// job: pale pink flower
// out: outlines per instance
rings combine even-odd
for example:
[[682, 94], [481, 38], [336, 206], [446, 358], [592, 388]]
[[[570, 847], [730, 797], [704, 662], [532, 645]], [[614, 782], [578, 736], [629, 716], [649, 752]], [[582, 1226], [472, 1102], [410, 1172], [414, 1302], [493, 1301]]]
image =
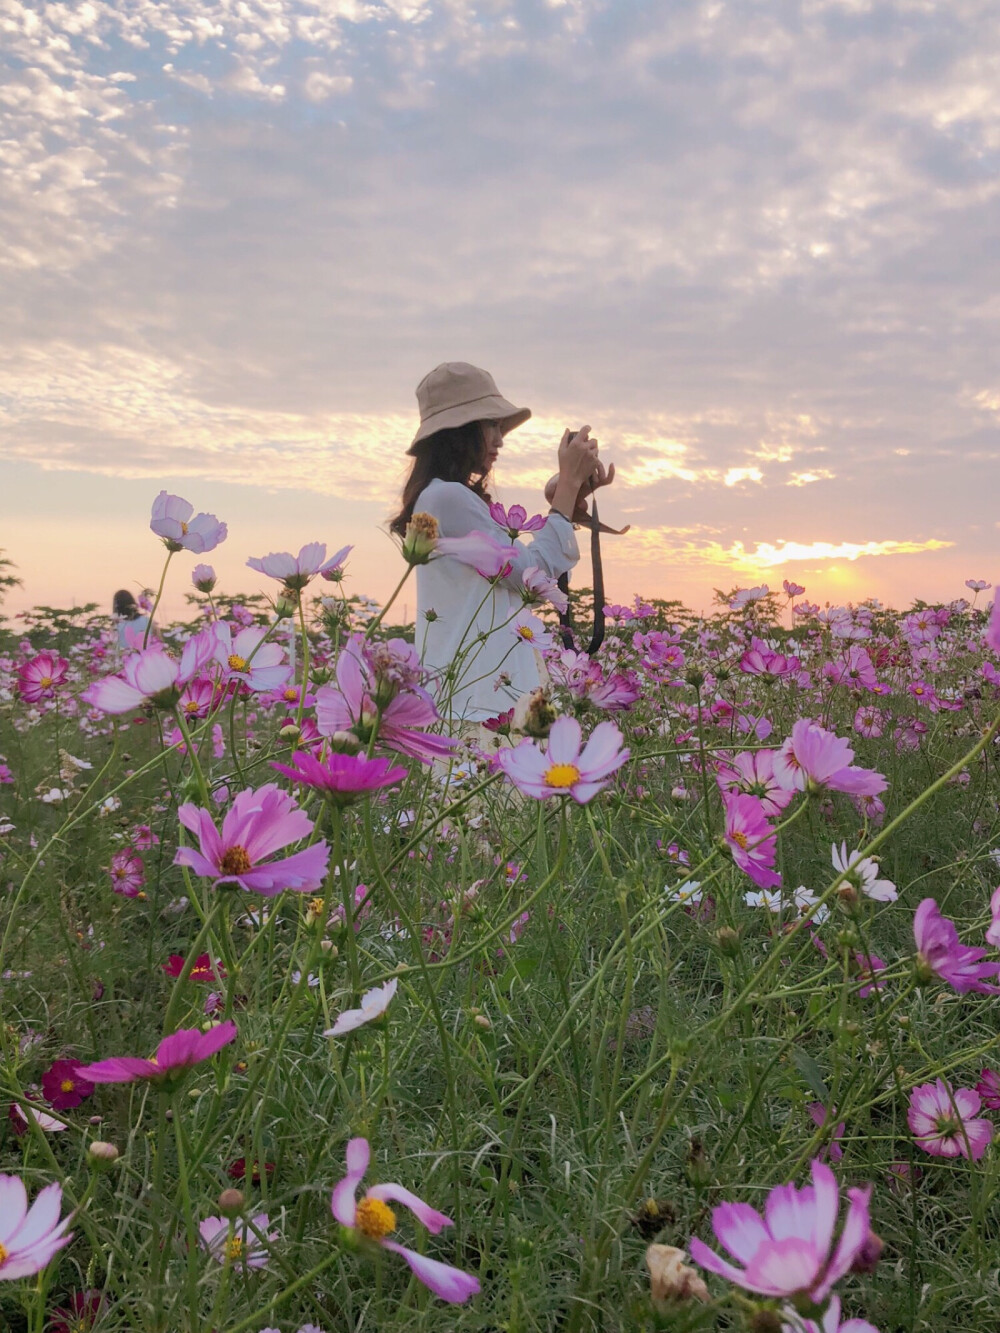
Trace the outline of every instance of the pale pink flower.
[[480, 1284], [477, 1278], [449, 1265], [422, 1255], [387, 1238], [396, 1227], [396, 1217], [388, 1202], [398, 1202], [407, 1207], [432, 1234], [437, 1235], [444, 1227], [453, 1225], [451, 1219], [434, 1209], [409, 1190], [399, 1184], [389, 1183], [372, 1186], [360, 1201], [356, 1201], [356, 1191], [369, 1165], [370, 1149], [366, 1139], [357, 1136], [348, 1142], [346, 1152], [347, 1175], [332, 1189], [331, 1212], [338, 1222], [385, 1249], [401, 1256], [419, 1280], [443, 1300], [450, 1303], [461, 1304], [480, 1291]]
[[159, 643], [132, 653], [127, 658], [119, 675], [106, 677], [89, 685], [81, 694], [82, 701], [104, 713], [119, 714], [129, 711], [148, 702], [159, 708], [172, 709], [177, 705], [183, 689], [212, 659], [216, 645], [215, 628], [210, 625], [186, 641], [179, 660], [169, 655]]
[[286, 552], [269, 554], [262, 558], [249, 558], [246, 563], [251, 568], [277, 580], [291, 591], [300, 591], [318, 574], [324, 575], [327, 571], [339, 570], [351, 547], [343, 548], [327, 561], [325, 543], [313, 542], [304, 545], [296, 556]]
[[483, 577], [490, 580], [507, 577], [513, 567], [511, 546], [484, 531], [474, 530], [461, 537], [439, 538], [433, 556], [449, 556], [475, 569]]
[[145, 883], [144, 863], [138, 852], [131, 848], [124, 848], [112, 854], [109, 870], [111, 885], [114, 892], [128, 898], [137, 898]]
[[885, 724], [885, 714], [879, 709], [872, 705], [863, 705], [856, 711], [853, 722], [853, 728], [861, 736], [867, 738], [878, 738], [882, 736]]
[[992, 892], [990, 905], [991, 915], [991, 922], [986, 931], [985, 938], [987, 943], [996, 948], [1000, 948], [1000, 885]]
[[510, 625], [510, 630], [515, 637], [532, 647], [542, 650], [548, 649], [552, 644], [552, 637], [545, 625], [538, 617], [524, 610], [514, 618]]
[[878, 902], [891, 902], [897, 900], [898, 894], [895, 885], [890, 881], [879, 878], [879, 867], [877, 859], [863, 856], [860, 851], [854, 850], [848, 855], [846, 842], [842, 842], [839, 849], [835, 843], [832, 847], [832, 861], [834, 868], [842, 877], [842, 884]]
[[718, 1241], [742, 1267], [721, 1258], [696, 1236], [691, 1239], [688, 1249], [693, 1260], [710, 1271], [756, 1294], [780, 1298], [801, 1297], [822, 1305], [835, 1283], [847, 1274], [866, 1243], [870, 1232], [868, 1203], [871, 1187], [848, 1190], [849, 1205], [839, 1237], [834, 1243], [840, 1201], [837, 1182], [832, 1170], [818, 1159], [811, 1162], [812, 1185], [799, 1189], [790, 1183], [773, 1189], [765, 1202], [763, 1217], [747, 1203], [722, 1203], [712, 1211], [712, 1226]]
[[385, 1013], [397, 990], [398, 982], [397, 978], [391, 978], [388, 982], [367, 992], [362, 996], [360, 1008], [343, 1011], [337, 1018], [333, 1027], [324, 1031], [323, 1035], [330, 1037], [343, 1035], [379, 1018]]
[[245, 627], [234, 636], [229, 623], [219, 622], [213, 627], [216, 636], [215, 659], [225, 670], [227, 680], [240, 681], [253, 691], [272, 691], [283, 685], [291, 676], [293, 668], [285, 662], [283, 647], [272, 641], [264, 643], [267, 631], [260, 627]]
[[965, 581], [965, 586], [977, 593], [981, 591], [989, 590], [993, 585], [989, 582], [984, 580], [974, 579], [969, 579]]
[[498, 526], [505, 528], [512, 539], [523, 531], [531, 532], [541, 530], [547, 523], [547, 517], [539, 514], [528, 518], [527, 512], [523, 506], [516, 504], [507, 509], [497, 501], [489, 505], [490, 516]]
[[782, 1324], [781, 1333], [879, 1333], [878, 1329], [865, 1319], [853, 1318], [841, 1321], [841, 1303], [838, 1295], [833, 1295], [825, 1311], [818, 1320], [802, 1317], [790, 1309], [785, 1312], [788, 1322]]
[[[27, 1101], [23, 1103], [13, 1103], [11, 1108], [12, 1118], [19, 1120], [25, 1129], [32, 1123], [37, 1125], [43, 1132], [50, 1133], [62, 1132], [68, 1127], [67, 1122], [51, 1116], [36, 1108]], [[0, 1266], [0, 1276], [2, 1276], [2, 1266]]]
[[205, 564], [197, 564], [192, 572], [192, 583], [196, 590], [207, 594], [213, 590], [217, 581], [216, 572], [212, 566]]
[[794, 798], [794, 792], [780, 786], [774, 775], [774, 764], [775, 750], [751, 750], [738, 752], [735, 756], [722, 755], [716, 775], [717, 782], [721, 790], [730, 794], [747, 794], [755, 797], [760, 801], [764, 813], [768, 818], [778, 817]]
[[218, 521], [213, 514], [201, 513], [194, 515], [193, 505], [180, 497], [170, 495], [163, 489], [153, 502], [150, 526], [152, 531], [163, 539], [169, 551], [185, 549], [197, 554], [207, 553], [219, 545], [227, 536], [227, 525]]
[[576, 719], [566, 716], [556, 719], [551, 728], [545, 750], [527, 738], [514, 748], [498, 751], [498, 764], [521, 792], [536, 799], [569, 795], [579, 804], [587, 803], [608, 784], [611, 777], [629, 758], [629, 750], [622, 747], [622, 734], [613, 722], [600, 722], [581, 751], [582, 731]]
[[568, 607], [568, 596], [559, 588], [557, 580], [550, 577], [536, 566], [530, 566], [523, 571], [521, 595], [527, 604], [531, 604], [547, 599], [558, 613], [565, 613]]
[[[246, 1221], [236, 1224], [233, 1237], [229, 1238], [229, 1221], [223, 1217], [211, 1216], [201, 1222], [198, 1229], [200, 1241], [209, 1254], [221, 1264], [230, 1263], [235, 1270], [262, 1269], [268, 1262], [268, 1245], [280, 1239], [278, 1232], [268, 1232], [269, 1220], [267, 1213], [259, 1213], [252, 1217], [253, 1231]], [[257, 1232], [265, 1236], [267, 1244], [262, 1242]]]
[[29, 1211], [25, 1187], [19, 1177], [0, 1174], [0, 1280], [14, 1280], [39, 1273], [46, 1267], [58, 1251], [72, 1240], [72, 1234], [66, 1234], [71, 1218], [59, 1221], [62, 1198], [61, 1186], [56, 1182], [41, 1189]]
[[769, 596], [769, 585], [760, 585], [751, 588], [738, 590], [729, 602], [730, 609], [735, 610], [744, 608], [751, 603]]
[[795, 583], [786, 579], [783, 582], [783, 590], [790, 599], [804, 594], [806, 590], [804, 586]]
[[985, 1153], [992, 1139], [992, 1125], [987, 1119], [974, 1118], [982, 1105], [978, 1092], [968, 1089], [955, 1089], [939, 1077], [935, 1082], [914, 1087], [910, 1096], [907, 1121], [918, 1145], [931, 1155], [950, 1157], [964, 1156], [977, 1162]]
[[854, 795], [877, 794], [886, 789], [887, 781], [880, 773], [851, 765], [854, 753], [847, 740], [840, 738], [809, 719], [799, 719], [794, 723], [791, 735], [779, 750], [774, 761], [774, 774], [784, 788], [814, 792], [823, 789], [846, 792]]

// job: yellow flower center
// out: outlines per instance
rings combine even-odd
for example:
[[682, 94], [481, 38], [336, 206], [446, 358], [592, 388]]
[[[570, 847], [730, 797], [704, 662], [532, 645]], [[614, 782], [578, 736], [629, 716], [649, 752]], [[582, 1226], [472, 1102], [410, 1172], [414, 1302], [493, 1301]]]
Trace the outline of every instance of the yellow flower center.
[[188, 533], [188, 525], [185, 521], [181, 521], [182, 534], [185, 535]]
[[242, 1257], [243, 1247], [243, 1241], [239, 1236], [234, 1236], [227, 1240], [225, 1248], [225, 1256], [230, 1261], [234, 1261], [238, 1260]]
[[374, 1240], [378, 1240], [393, 1231], [397, 1225], [394, 1213], [383, 1201], [367, 1196], [357, 1206], [355, 1219], [356, 1227], [366, 1236]]
[[228, 664], [231, 670], [236, 671], [244, 671], [247, 666], [247, 660], [234, 653], [228, 656]]
[[69, 1093], [73, 1091], [75, 1086], [73, 1079], [66, 1078], [61, 1081], [60, 1086], [60, 1090], [64, 1093]]
[[733, 841], [737, 843], [740, 848], [745, 851], [747, 850], [749, 843], [747, 836], [743, 833], [739, 831], [735, 831], [730, 834]]
[[545, 784], [557, 789], [568, 789], [581, 779], [580, 770], [574, 764], [554, 764], [545, 775]]
[[238, 875], [243, 874], [250, 870], [252, 863], [249, 855], [245, 848], [240, 845], [236, 845], [227, 849], [220, 862], [220, 867], [224, 874], [231, 875]]
[[46, 688], [50, 688], [53, 682], [52, 678], [48, 676], [40, 677], [39, 683], [41, 687]]
[[2, 1266], [6, 1261], [8, 1257], [8, 1252], [6, 1248], [0, 1243], [0, 1266]]
[[200, 704], [190, 699], [184, 706], [186, 712], [190, 714], [196, 714]]
[[283, 692], [283, 698], [289, 702], [295, 702], [297, 699], [297, 689], [288, 686]]
[[517, 627], [517, 633], [524, 639], [531, 642], [534, 638], [534, 633], [530, 626], [525, 625]]

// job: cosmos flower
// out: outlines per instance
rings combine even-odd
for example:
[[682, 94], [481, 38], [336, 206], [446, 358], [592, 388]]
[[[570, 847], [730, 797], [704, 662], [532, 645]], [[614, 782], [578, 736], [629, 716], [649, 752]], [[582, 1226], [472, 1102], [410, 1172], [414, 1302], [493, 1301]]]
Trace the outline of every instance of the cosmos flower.
[[981, 1106], [979, 1093], [970, 1089], [954, 1089], [939, 1077], [935, 1082], [914, 1087], [910, 1096], [907, 1121], [918, 1145], [931, 1155], [947, 1157], [964, 1156], [978, 1162], [992, 1141], [992, 1126], [989, 1120], [975, 1117]]
[[105, 677], [89, 685], [80, 695], [83, 702], [105, 713], [120, 714], [148, 703], [163, 709], [175, 708], [185, 686], [212, 660], [216, 644], [215, 628], [210, 625], [185, 642], [179, 661], [157, 644], [131, 653], [126, 659], [120, 674]]
[[68, 661], [52, 651], [44, 650], [21, 664], [18, 670], [17, 685], [19, 695], [26, 703], [35, 703], [53, 698], [57, 688], [64, 683], [69, 667]]
[[75, 1061], [62, 1059], [54, 1062], [41, 1078], [42, 1093], [52, 1108], [58, 1111], [73, 1109], [94, 1092], [94, 1085], [91, 1081], [79, 1075]]
[[227, 1219], [216, 1216], [205, 1218], [198, 1226], [200, 1242], [211, 1256], [221, 1264], [230, 1263], [236, 1270], [261, 1269], [268, 1263], [268, 1249], [255, 1232], [263, 1233], [269, 1245], [279, 1239], [278, 1232], [268, 1232], [269, 1219], [267, 1214], [259, 1213], [252, 1217], [253, 1231], [246, 1221], [237, 1225], [231, 1239], [229, 1235], [229, 1223]]
[[988, 1067], [981, 1070], [980, 1080], [975, 1086], [975, 1090], [981, 1097], [983, 1102], [988, 1109], [995, 1110], [1000, 1110], [1000, 1074]]
[[774, 775], [774, 764], [775, 750], [748, 750], [739, 752], [732, 756], [722, 754], [716, 776], [718, 785], [724, 793], [752, 795], [758, 799], [766, 816], [772, 818], [779, 816], [794, 798], [794, 792], [779, 785]]
[[857, 891], [878, 902], [891, 902], [897, 900], [898, 894], [895, 886], [890, 880], [878, 878], [879, 868], [877, 858], [863, 857], [860, 851], [854, 850], [848, 855], [846, 842], [842, 842], [839, 849], [834, 843], [832, 847], [832, 862], [835, 870], [842, 874], [841, 897], [846, 889]]
[[841, 1321], [841, 1306], [840, 1297], [833, 1295], [827, 1308], [818, 1320], [805, 1318], [790, 1310], [785, 1314], [786, 1321], [781, 1324], [781, 1333], [880, 1333], [868, 1320], [853, 1318]]
[[765, 815], [763, 804], [757, 797], [744, 794], [723, 794], [723, 803], [725, 818], [725, 840], [732, 854], [734, 862], [763, 890], [779, 886], [782, 878], [774, 869], [776, 850], [776, 836]]
[[197, 554], [204, 554], [214, 549], [228, 536], [227, 524], [218, 522], [214, 515], [203, 513], [195, 515], [193, 505], [180, 497], [170, 495], [163, 489], [153, 502], [150, 527], [153, 532], [162, 538], [168, 550], [173, 552], [185, 549]]
[[996, 595], [994, 599], [989, 620], [983, 635], [983, 640], [987, 648], [996, 653], [1000, 653], [1000, 595]]
[[568, 607], [568, 597], [558, 586], [558, 582], [536, 566], [528, 566], [522, 574], [521, 596], [527, 604], [533, 604], [546, 598], [559, 613], [564, 613]]
[[41, 1189], [29, 1211], [25, 1187], [19, 1177], [0, 1174], [0, 1280], [13, 1280], [41, 1272], [49, 1263], [56, 1253], [71, 1241], [73, 1235], [65, 1233], [71, 1219], [59, 1220], [62, 1197], [61, 1187], [57, 1182]]
[[370, 1148], [366, 1139], [357, 1136], [348, 1142], [346, 1150], [347, 1175], [334, 1187], [331, 1198], [331, 1212], [339, 1223], [380, 1246], [401, 1256], [420, 1281], [447, 1303], [461, 1304], [480, 1291], [480, 1283], [475, 1277], [449, 1265], [427, 1257], [386, 1238], [396, 1227], [396, 1216], [387, 1201], [397, 1202], [406, 1206], [431, 1233], [436, 1235], [446, 1226], [453, 1225], [451, 1219], [433, 1209], [417, 1196], [401, 1185], [390, 1183], [373, 1186], [359, 1202], [355, 1193], [369, 1165]]
[[622, 734], [614, 723], [607, 721], [599, 723], [581, 751], [582, 731], [576, 719], [567, 716], [558, 718], [552, 725], [544, 751], [530, 739], [525, 739], [517, 747], [500, 751], [497, 756], [500, 767], [523, 794], [539, 799], [569, 795], [579, 804], [587, 803], [608, 784], [610, 778], [629, 758], [629, 750], [622, 747]]
[[763, 1216], [746, 1203], [722, 1203], [713, 1209], [712, 1224], [717, 1240], [742, 1267], [721, 1258], [702, 1241], [693, 1236], [688, 1247], [693, 1260], [706, 1269], [756, 1294], [781, 1298], [803, 1297], [817, 1304], [823, 1304], [836, 1282], [846, 1275], [867, 1242], [870, 1231], [868, 1202], [871, 1188], [848, 1190], [848, 1209], [838, 1240], [833, 1243], [839, 1208], [838, 1184], [832, 1170], [818, 1159], [811, 1162], [812, 1185], [799, 1189], [790, 1183], [771, 1190], [765, 1203]]
[[284, 649], [275, 642], [262, 643], [268, 632], [261, 627], [249, 626], [241, 629], [234, 635], [229, 623], [219, 622], [213, 628], [216, 636], [215, 659], [225, 670], [227, 679], [239, 681], [254, 691], [272, 691], [285, 684], [292, 674], [292, 668], [284, 660]]
[[339, 570], [347, 556], [353, 548], [349, 546], [343, 548], [327, 561], [325, 543], [313, 542], [303, 546], [296, 557], [289, 553], [272, 553], [262, 558], [248, 558], [247, 566], [279, 581], [290, 591], [297, 592], [304, 588], [317, 574], [325, 575], [327, 571]]
[[216, 572], [212, 566], [205, 564], [197, 564], [192, 572], [191, 580], [195, 589], [206, 594], [211, 592], [215, 587], [217, 580]]
[[292, 755], [290, 765], [272, 761], [271, 766], [295, 782], [318, 791], [335, 805], [348, 805], [376, 791], [403, 782], [408, 775], [406, 770], [384, 757], [368, 757], [362, 754], [352, 755], [334, 752], [322, 760], [306, 752], [298, 751]]
[[138, 897], [145, 883], [144, 863], [141, 856], [133, 848], [123, 848], [112, 854], [109, 870], [112, 891], [128, 898]]
[[938, 905], [933, 898], [928, 897], [921, 901], [914, 915], [913, 930], [918, 953], [917, 960], [918, 972], [927, 980], [936, 975], [959, 993], [974, 991], [985, 993], [1000, 993], [1000, 987], [985, 982], [987, 977], [995, 977], [1000, 970], [1000, 962], [981, 962], [987, 950], [961, 944], [956, 927], [951, 920], [942, 916]]
[[173, 863], [191, 868], [197, 875], [212, 879], [215, 885], [234, 882], [242, 888], [271, 897], [287, 889], [299, 892], [314, 892], [324, 880], [330, 853], [325, 839], [278, 860], [274, 853], [311, 835], [314, 824], [289, 795], [272, 783], [256, 790], [247, 789], [237, 795], [224, 817], [220, 833], [208, 811], [189, 802], [178, 808], [179, 821], [199, 839], [199, 848], [179, 846]]
[[143, 1080], [160, 1082], [175, 1081], [193, 1066], [210, 1058], [235, 1039], [237, 1032], [235, 1023], [230, 1019], [205, 1032], [195, 1029], [182, 1029], [162, 1039], [154, 1055], [149, 1059], [129, 1056], [115, 1057], [76, 1068], [77, 1076], [93, 1083], [127, 1083]]
[[881, 774], [851, 764], [854, 753], [848, 742], [808, 719], [799, 719], [794, 723], [791, 735], [776, 754], [774, 761], [774, 774], [780, 785], [788, 789], [814, 792], [824, 790], [842, 791], [855, 795], [878, 794], [887, 788], [887, 781]]
[[516, 638], [537, 649], [545, 650], [552, 646], [552, 636], [543, 622], [536, 616], [524, 610], [511, 621], [509, 628]]
[[499, 502], [490, 503], [489, 512], [491, 517], [498, 526], [506, 529], [509, 535], [513, 539], [521, 532], [532, 532], [541, 530], [547, 524], [547, 517], [539, 514], [529, 518], [524, 507], [518, 504], [512, 505], [508, 510]]
[[463, 536], [438, 539], [435, 550], [435, 556], [447, 555], [473, 568], [484, 578], [490, 580], [506, 577], [512, 571], [511, 546], [483, 531], [475, 530]]
[[[188, 980], [198, 982], [213, 983], [226, 978], [227, 974], [220, 959], [213, 965], [209, 953], [202, 953], [196, 958], [188, 976]], [[169, 977], [178, 978], [183, 971], [186, 960], [183, 954], [171, 954], [162, 969]]]
[[[822, 1102], [817, 1101], [807, 1104], [806, 1109], [817, 1129], [829, 1129], [832, 1116]], [[833, 1128], [828, 1150], [824, 1149], [824, 1155], [827, 1150], [830, 1158], [833, 1162], [838, 1162], [845, 1156], [840, 1142], [845, 1132], [845, 1122], [840, 1121]]]
[[388, 982], [367, 992], [362, 996], [360, 1008], [344, 1011], [338, 1017], [333, 1027], [324, 1031], [323, 1035], [329, 1037], [343, 1035], [379, 1018], [385, 1013], [397, 990], [398, 982], [397, 978], [391, 978]]

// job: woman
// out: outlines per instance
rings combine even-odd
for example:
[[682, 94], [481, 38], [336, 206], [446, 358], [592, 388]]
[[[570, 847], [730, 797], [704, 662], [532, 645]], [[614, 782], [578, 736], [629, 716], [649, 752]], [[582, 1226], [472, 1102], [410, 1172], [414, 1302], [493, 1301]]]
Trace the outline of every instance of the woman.
[[113, 615], [117, 622], [117, 633], [119, 650], [124, 653], [128, 649], [141, 647], [144, 634], [150, 618], [142, 613], [133, 595], [129, 590], [121, 589], [114, 594], [112, 607]]
[[[614, 477], [613, 466], [606, 471], [598, 459], [598, 443], [585, 427], [575, 433], [563, 432], [547, 521], [527, 544], [513, 543], [508, 573], [491, 586], [475, 568], [450, 555], [438, 555], [417, 570], [416, 645], [425, 666], [438, 677], [437, 705], [452, 722], [481, 722], [507, 709], [542, 682], [538, 650], [514, 632], [513, 621], [525, 607], [521, 595], [524, 571], [534, 567], [552, 581], [580, 560], [572, 519], [586, 510], [580, 499], [591, 486], [607, 485]], [[500, 395], [490, 374], [461, 362], [440, 364], [416, 386], [421, 425], [407, 453], [415, 459], [403, 491], [401, 510], [389, 524], [401, 537], [414, 513], [426, 513], [436, 519], [441, 538], [465, 537], [476, 531], [509, 543], [509, 531], [491, 517], [486, 482], [508, 433], [529, 419], [530, 409], [519, 408]]]

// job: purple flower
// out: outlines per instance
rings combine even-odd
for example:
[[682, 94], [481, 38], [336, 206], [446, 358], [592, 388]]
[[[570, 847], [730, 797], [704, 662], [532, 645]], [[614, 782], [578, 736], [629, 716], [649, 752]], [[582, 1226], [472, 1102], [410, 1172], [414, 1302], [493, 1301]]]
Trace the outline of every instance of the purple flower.
[[547, 518], [539, 514], [528, 518], [526, 510], [523, 506], [516, 504], [507, 509], [497, 501], [489, 505], [490, 516], [500, 527], [505, 528], [512, 539], [523, 531], [533, 532], [541, 529], [547, 524]]
[[316, 574], [322, 575], [339, 569], [346, 557], [353, 548], [349, 546], [341, 549], [330, 560], [326, 560], [326, 543], [314, 542], [303, 546], [296, 557], [289, 553], [271, 553], [262, 558], [249, 558], [246, 563], [251, 568], [281, 582], [289, 591], [301, 591]]
[[732, 854], [734, 862], [763, 890], [780, 886], [781, 876], [774, 869], [776, 850], [776, 836], [765, 815], [763, 804], [757, 797], [743, 794], [735, 795], [723, 794], [725, 820], [725, 840]]
[[0, 1280], [12, 1280], [35, 1274], [43, 1270], [58, 1251], [71, 1241], [72, 1235], [66, 1233], [70, 1218], [59, 1221], [62, 1196], [61, 1185], [54, 1183], [41, 1190], [29, 1211], [24, 1183], [18, 1177], [0, 1174]]
[[220, 834], [209, 812], [190, 802], [178, 809], [180, 823], [199, 838], [199, 848], [179, 846], [173, 864], [188, 866], [197, 874], [213, 880], [215, 885], [232, 881], [245, 889], [271, 897], [286, 889], [310, 893], [319, 888], [326, 873], [330, 849], [324, 839], [282, 859], [275, 859], [275, 852], [312, 834], [313, 823], [288, 794], [272, 783], [256, 790], [247, 789], [237, 795], [225, 815]]
[[925, 898], [918, 906], [914, 915], [913, 928], [918, 954], [917, 962], [918, 970], [926, 981], [936, 975], [959, 993], [974, 991], [985, 993], [1000, 993], [1000, 987], [986, 983], [985, 978], [998, 975], [1000, 964], [980, 962], [987, 950], [961, 945], [954, 922], [942, 916], [937, 903], [933, 898]]
[[793, 726], [791, 735], [774, 758], [774, 771], [777, 781], [787, 789], [807, 791], [829, 790], [846, 792], [855, 795], [876, 795], [887, 788], [887, 781], [881, 774], [850, 764], [855, 754], [848, 741], [839, 737], [808, 719], [798, 719]]
[[992, 946], [1000, 948], [1000, 885], [992, 893], [990, 902], [991, 922], [985, 933], [986, 942]]
[[207, 594], [213, 590], [217, 581], [216, 572], [212, 566], [205, 564], [197, 564], [192, 572], [192, 584], [197, 590]]
[[908, 1125], [920, 1147], [932, 1155], [948, 1157], [965, 1156], [977, 1162], [983, 1155], [992, 1140], [992, 1125], [988, 1120], [974, 1118], [981, 1105], [979, 1093], [969, 1089], [954, 1089], [939, 1077], [935, 1082], [916, 1086], [911, 1093], [907, 1116]]
[[423, 1225], [436, 1236], [445, 1226], [453, 1225], [451, 1219], [433, 1209], [417, 1196], [401, 1185], [390, 1183], [373, 1186], [358, 1203], [355, 1193], [369, 1165], [370, 1149], [366, 1139], [357, 1136], [348, 1142], [346, 1152], [347, 1175], [332, 1189], [331, 1210], [337, 1221], [386, 1249], [400, 1255], [420, 1281], [446, 1302], [461, 1304], [480, 1291], [480, 1283], [475, 1277], [447, 1264], [431, 1259], [386, 1238], [396, 1228], [396, 1216], [386, 1201], [396, 1201], [409, 1208]]
[[332, 752], [324, 761], [306, 752], [297, 751], [292, 756], [290, 765], [272, 761], [271, 766], [295, 782], [319, 791], [335, 805], [348, 805], [377, 790], [400, 783], [407, 777], [407, 770], [399, 766], [393, 767], [391, 761], [384, 757], [370, 758], [361, 754], [353, 755]]
[[128, 898], [137, 898], [145, 883], [144, 863], [140, 855], [133, 848], [124, 848], [112, 854], [109, 871], [112, 891]]
[[629, 750], [622, 747], [622, 734], [613, 722], [600, 722], [581, 751], [582, 732], [579, 723], [572, 717], [560, 717], [552, 724], [545, 751], [528, 738], [514, 748], [498, 751], [498, 764], [522, 793], [537, 799], [569, 795], [579, 804], [585, 804], [607, 785], [611, 777], [629, 758]]
[[153, 532], [162, 538], [169, 551], [179, 551], [185, 549], [197, 554], [203, 554], [212, 550], [226, 539], [228, 531], [225, 523], [220, 523], [213, 515], [205, 513], [194, 514], [193, 505], [180, 497], [170, 495], [163, 489], [153, 502], [150, 527]]
[[975, 1086], [975, 1091], [980, 1095], [985, 1106], [992, 1110], [1000, 1110], [1000, 1074], [990, 1068], [985, 1068], [981, 1071], [980, 1080]]
[[1000, 653], [1000, 593], [994, 599], [989, 620], [983, 635], [983, 640], [987, 648], [996, 653]]
[[773, 1189], [765, 1202], [763, 1217], [747, 1203], [722, 1203], [712, 1211], [712, 1226], [718, 1241], [742, 1267], [724, 1260], [695, 1236], [688, 1246], [693, 1260], [706, 1269], [760, 1295], [782, 1298], [804, 1297], [818, 1305], [825, 1301], [835, 1283], [845, 1276], [864, 1247], [870, 1231], [868, 1203], [871, 1187], [848, 1190], [849, 1206], [838, 1241], [833, 1243], [839, 1208], [839, 1189], [832, 1169], [816, 1159], [811, 1163], [812, 1185], [799, 1189], [790, 1183]]
[[61, 1111], [75, 1108], [95, 1091], [93, 1083], [81, 1077], [77, 1072], [76, 1062], [68, 1060], [56, 1060], [42, 1076], [41, 1083], [43, 1095], [55, 1110]]
[[279, 1239], [278, 1232], [267, 1232], [269, 1221], [268, 1214], [260, 1213], [252, 1217], [253, 1231], [246, 1221], [235, 1228], [233, 1236], [229, 1238], [229, 1222], [224, 1218], [216, 1216], [208, 1217], [201, 1222], [198, 1229], [201, 1243], [212, 1257], [222, 1264], [230, 1263], [237, 1270], [262, 1269], [268, 1262], [268, 1249], [255, 1232], [264, 1234], [269, 1244]]
[[127, 1083], [145, 1079], [159, 1082], [176, 1079], [193, 1066], [211, 1057], [236, 1038], [237, 1032], [235, 1023], [230, 1019], [204, 1033], [197, 1029], [182, 1029], [162, 1039], [153, 1057], [148, 1059], [128, 1056], [114, 1057], [85, 1066], [76, 1066], [76, 1075], [93, 1083]]

